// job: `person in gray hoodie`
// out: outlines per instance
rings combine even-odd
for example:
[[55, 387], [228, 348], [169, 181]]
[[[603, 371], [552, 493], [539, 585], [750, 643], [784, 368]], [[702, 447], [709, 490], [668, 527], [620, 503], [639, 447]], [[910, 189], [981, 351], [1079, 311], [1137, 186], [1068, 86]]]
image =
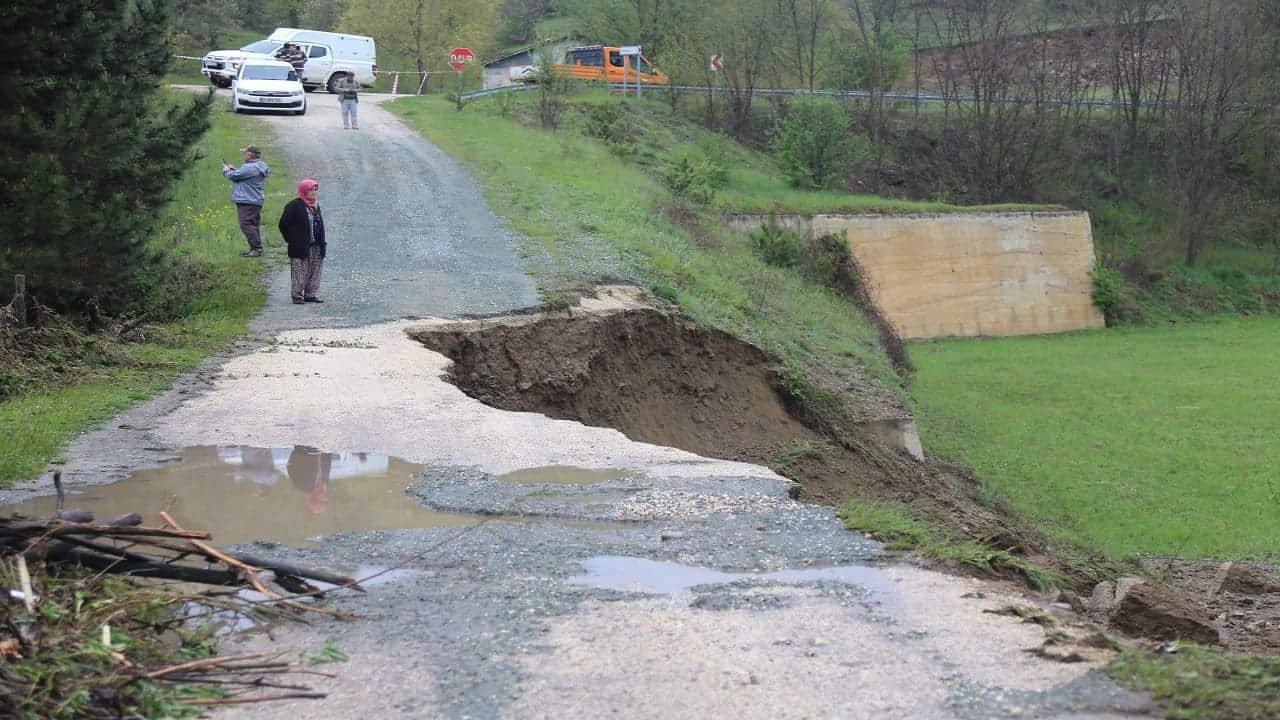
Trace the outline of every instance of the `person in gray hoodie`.
[[242, 257], [262, 257], [262, 245], [260, 228], [261, 212], [264, 201], [264, 183], [271, 173], [270, 168], [261, 159], [261, 153], [254, 144], [243, 149], [244, 162], [238, 169], [223, 161], [222, 174], [232, 182], [231, 200], [236, 205], [240, 228], [249, 244], [249, 250]]

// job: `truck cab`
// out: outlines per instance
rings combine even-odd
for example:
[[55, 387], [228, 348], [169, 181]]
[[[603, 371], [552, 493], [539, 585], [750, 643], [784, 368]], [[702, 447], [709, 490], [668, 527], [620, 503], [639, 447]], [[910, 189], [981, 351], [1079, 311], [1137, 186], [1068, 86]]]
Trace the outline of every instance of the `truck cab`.
[[624, 56], [618, 47], [597, 45], [573, 48], [566, 53], [565, 63], [553, 65], [554, 72], [581, 80], [600, 81], [616, 84], [624, 82], [635, 84], [638, 70], [640, 82], [645, 85], [669, 85], [669, 78], [659, 71], [643, 56]]
[[373, 38], [337, 33], [278, 27], [268, 38], [254, 42], [238, 50], [212, 51], [203, 58], [202, 71], [216, 87], [230, 87], [242, 64], [247, 61], [273, 59], [286, 42], [298, 45], [307, 58], [302, 70], [302, 82], [308, 91], [324, 87], [332, 93], [338, 79], [349, 71], [354, 73], [358, 82], [367, 86], [376, 82], [376, 47]]

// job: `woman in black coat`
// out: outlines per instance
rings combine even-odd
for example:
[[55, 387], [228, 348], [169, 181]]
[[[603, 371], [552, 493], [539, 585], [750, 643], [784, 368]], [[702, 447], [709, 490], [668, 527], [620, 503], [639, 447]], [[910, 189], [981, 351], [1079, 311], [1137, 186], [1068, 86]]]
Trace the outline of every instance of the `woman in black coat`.
[[292, 301], [296, 304], [307, 302], [319, 303], [323, 301], [317, 296], [326, 251], [325, 232], [322, 214], [316, 198], [319, 184], [311, 179], [305, 179], [298, 185], [298, 197], [285, 205], [278, 226], [287, 246], [291, 265]]

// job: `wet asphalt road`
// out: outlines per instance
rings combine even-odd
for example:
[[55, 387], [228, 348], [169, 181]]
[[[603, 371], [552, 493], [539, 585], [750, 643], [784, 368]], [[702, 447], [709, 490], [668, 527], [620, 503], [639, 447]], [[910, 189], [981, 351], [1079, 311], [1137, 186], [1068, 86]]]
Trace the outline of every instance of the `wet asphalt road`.
[[[325, 215], [328, 249], [321, 290], [324, 305], [293, 306], [290, 299], [287, 268], [274, 275], [267, 309], [253, 326], [261, 333], [303, 327], [356, 326], [403, 318], [488, 314], [530, 306], [537, 302], [536, 287], [521, 268], [516, 239], [490, 210], [476, 183], [452, 160], [382, 108], [378, 97], [366, 97], [360, 104], [360, 130], [343, 130], [334, 95], [312, 92], [306, 116], [258, 115], [275, 132], [275, 144], [261, 143], [267, 159], [284, 154], [290, 162], [291, 177], [279, 172], [268, 181], [272, 191], [292, 193], [298, 181], [308, 177], [320, 182], [320, 202]], [[263, 229], [269, 246], [282, 253], [284, 245], [275, 226], [285, 198], [264, 208]]]
[[[404, 501], [489, 520], [469, 530], [447, 527], [351, 532], [320, 538], [308, 549], [258, 542], [255, 551], [369, 574], [389, 565], [403, 568], [336, 602], [362, 618], [350, 623], [322, 619], [226, 638], [224, 652], [295, 648], [314, 651], [331, 641], [351, 660], [322, 668], [336, 673], [326, 700], [270, 703], [223, 712], [226, 718], [760, 718], [1115, 719], [1151, 713], [1147, 699], [1121, 690], [1086, 664], [1062, 665], [1025, 654], [1045, 640], [1042, 628], [991, 611], [1026, 600], [992, 585], [886, 562], [879, 544], [844, 529], [832, 509], [802, 505], [786, 497], [787, 482], [766, 470], [630, 441], [614, 431], [485, 407], [439, 379], [448, 362], [409, 339], [394, 318], [495, 312], [533, 304], [535, 283], [520, 270], [516, 244], [457, 165], [367, 100], [360, 132], [341, 130], [334, 97], [317, 93], [306, 118], [268, 118], [298, 175], [318, 178], [333, 238], [320, 307], [289, 305], [286, 271], [275, 277], [269, 306], [254, 326], [278, 344], [250, 343], [180, 380], [172, 391], [79, 438], [66, 452], [71, 487], [116, 480], [137, 467], [175, 458], [183, 446], [236, 444], [280, 448], [302, 443], [323, 449], [390, 454], [431, 468], [413, 479]], [[590, 485], [502, 485], [493, 476], [516, 469], [552, 465], [629, 469], [629, 478]], [[757, 573], [845, 565], [841, 577]], [[326, 512], [355, 512], [338, 504], [336, 477]], [[614, 578], [592, 578], [588, 570], [615, 567]], [[659, 587], [675, 576], [694, 579], [678, 588]], [[20, 498], [29, 488], [0, 493], [0, 500]], [[275, 176], [276, 187], [298, 179]]]

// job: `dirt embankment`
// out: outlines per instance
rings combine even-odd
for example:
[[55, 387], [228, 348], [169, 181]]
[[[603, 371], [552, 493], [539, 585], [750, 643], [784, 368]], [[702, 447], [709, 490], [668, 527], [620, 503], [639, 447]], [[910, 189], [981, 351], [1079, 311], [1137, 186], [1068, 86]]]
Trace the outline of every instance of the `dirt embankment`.
[[469, 395], [500, 409], [533, 412], [619, 430], [633, 440], [671, 446], [706, 456], [765, 465], [799, 483], [799, 499], [831, 506], [852, 495], [904, 502], [971, 537], [992, 540], [1005, 547], [1030, 552], [1038, 543], [979, 502], [973, 476], [939, 464], [926, 465], [882, 446], [874, 438], [857, 436], [799, 404], [784, 388], [776, 366], [761, 351], [726, 334], [653, 309], [634, 309], [608, 314], [585, 314], [523, 318], [497, 324], [456, 324], [412, 332], [416, 340], [454, 360], [450, 379]]
[[[705, 456], [765, 465], [798, 483], [798, 499], [831, 506], [850, 496], [899, 502], [963, 536], [1029, 557], [1036, 563], [1065, 572], [1091, 600], [1079, 607], [1103, 623], [1153, 638], [1188, 637], [1185, 626], [1234, 648], [1256, 650], [1280, 646], [1280, 633], [1273, 630], [1277, 617], [1266, 609], [1280, 588], [1214, 579], [1213, 589], [1187, 573], [1168, 568], [1150, 573], [1170, 579], [1171, 586], [1133, 578], [1092, 588], [1099, 577], [1054, 557], [1043, 539], [1020, 523], [1007, 507], [980, 499], [977, 482], [969, 470], [932, 460], [918, 461], [849, 430], [789, 394], [774, 363], [758, 349], [721, 332], [707, 329], [679, 316], [643, 306], [609, 312], [570, 310], [566, 313], [440, 325], [409, 332], [416, 340], [453, 360], [449, 378], [467, 394], [497, 409], [532, 412], [618, 430], [633, 440], [679, 448]], [[1249, 574], [1275, 584], [1272, 575]]]

